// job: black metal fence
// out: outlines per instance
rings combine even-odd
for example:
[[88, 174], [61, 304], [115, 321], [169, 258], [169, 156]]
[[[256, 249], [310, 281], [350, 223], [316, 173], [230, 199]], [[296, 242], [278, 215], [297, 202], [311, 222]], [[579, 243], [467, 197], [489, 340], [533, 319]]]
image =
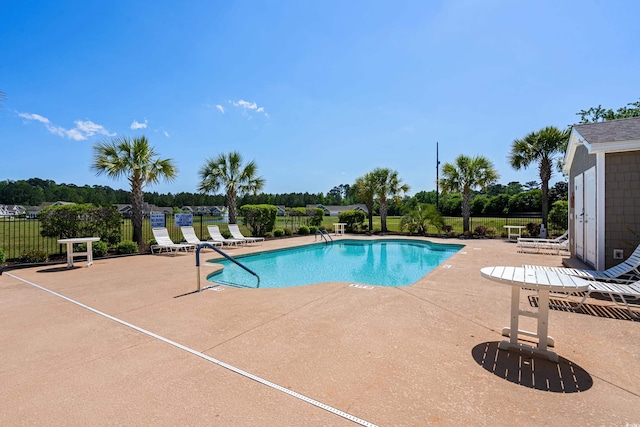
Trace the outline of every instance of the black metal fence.
[[[48, 255], [63, 254], [66, 250], [66, 245], [59, 244], [56, 238], [45, 237], [41, 236], [41, 222], [36, 218], [6, 217], [0, 219], [0, 248], [4, 253], [6, 260], [17, 259], [31, 251], [41, 251]], [[193, 215], [193, 226], [198, 236], [204, 240], [208, 239], [207, 225], [220, 223], [222, 231], [226, 231], [226, 223], [222, 223], [222, 217]], [[181, 241], [183, 237], [179, 228], [176, 224], [174, 215], [164, 214], [164, 225], [168, 230], [171, 237], [174, 241]], [[121, 224], [121, 240], [131, 240], [133, 227], [130, 219], [123, 218]], [[143, 218], [143, 241], [148, 242], [152, 240], [151, 222], [149, 218]]]
[[[40, 221], [36, 219], [11, 217], [7, 218], [0, 218], [0, 248], [4, 252], [6, 259], [16, 259], [28, 252], [33, 250], [42, 251], [49, 255], [62, 254], [66, 250], [66, 246], [58, 244], [55, 238], [42, 237]], [[504, 237], [506, 231], [504, 225], [516, 225], [541, 224], [541, 216], [538, 212], [520, 215], [512, 215], [500, 217], [470, 217], [470, 230], [472, 234], [478, 227], [493, 228], [494, 237]], [[205, 240], [209, 239], [207, 225], [218, 224], [223, 232], [227, 231], [226, 223], [218, 216], [193, 215], [193, 226], [200, 239]], [[164, 217], [164, 223], [172, 239], [177, 243], [183, 239], [179, 226], [175, 222], [175, 216], [167, 213]], [[452, 234], [462, 234], [462, 217], [443, 217], [445, 224]], [[122, 240], [130, 240], [132, 235], [132, 225], [130, 220], [122, 218]], [[150, 218], [145, 218], [143, 224], [143, 241], [148, 242], [153, 238]], [[397, 232], [403, 232], [400, 228], [400, 217], [390, 217], [387, 221], [388, 231]], [[329, 231], [333, 229], [333, 222], [337, 222], [337, 217], [325, 217], [324, 225]], [[559, 235], [567, 230], [552, 230], [548, 234]], [[275, 227], [282, 227], [284, 222], [281, 216]], [[374, 225], [374, 231], [379, 223], [379, 218], [375, 218]], [[433, 229], [429, 231], [436, 234], [437, 230]]]

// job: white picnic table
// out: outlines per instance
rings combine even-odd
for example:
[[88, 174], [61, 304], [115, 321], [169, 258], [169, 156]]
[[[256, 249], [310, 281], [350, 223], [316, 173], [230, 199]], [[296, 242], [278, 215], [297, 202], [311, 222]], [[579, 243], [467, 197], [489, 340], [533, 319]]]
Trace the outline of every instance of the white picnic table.
[[342, 223], [338, 222], [339, 223], [334, 223], [334, 234], [337, 235], [344, 235], [346, 223]]
[[[510, 327], [502, 328], [502, 335], [510, 338], [509, 341], [500, 341], [499, 348], [505, 350], [516, 348], [526, 349], [535, 353], [543, 355], [553, 362], [558, 362], [558, 357], [555, 352], [548, 350], [548, 346], [554, 346], [554, 339], [548, 335], [549, 297], [549, 292], [569, 293], [586, 291], [589, 286], [588, 281], [581, 278], [554, 272], [522, 267], [493, 266], [481, 268], [481, 275], [488, 279], [511, 286], [512, 291], [511, 298], [511, 316]], [[535, 290], [538, 295], [538, 313], [522, 310], [519, 306], [521, 289]], [[519, 329], [519, 316], [537, 318], [537, 332], [532, 332]], [[537, 347], [517, 342], [519, 334], [536, 338], [538, 339]]]
[[[66, 243], [67, 247], [67, 268], [73, 267], [73, 258], [77, 256], [87, 256], [87, 268], [93, 264], [92, 243], [100, 241], [100, 237], [84, 237], [82, 238], [73, 238], [59, 239], [57, 242], [61, 244]], [[81, 243], [86, 243], [86, 252], [74, 252], [74, 244], [79, 244]]]
[[504, 225], [504, 228], [507, 229], [508, 236], [508, 240], [511, 240], [513, 236], [517, 242], [518, 237], [519, 238], [520, 238], [522, 233], [522, 229], [526, 228], [526, 226], [514, 225]]

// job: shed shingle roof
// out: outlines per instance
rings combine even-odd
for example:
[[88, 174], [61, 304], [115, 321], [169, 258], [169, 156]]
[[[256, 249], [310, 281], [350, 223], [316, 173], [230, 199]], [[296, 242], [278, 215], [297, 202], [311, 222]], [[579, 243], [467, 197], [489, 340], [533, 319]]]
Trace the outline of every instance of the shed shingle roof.
[[590, 143], [603, 143], [640, 140], [640, 117], [635, 117], [631, 118], [609, 121], [575, 125], [574, 128], [584, 139]]

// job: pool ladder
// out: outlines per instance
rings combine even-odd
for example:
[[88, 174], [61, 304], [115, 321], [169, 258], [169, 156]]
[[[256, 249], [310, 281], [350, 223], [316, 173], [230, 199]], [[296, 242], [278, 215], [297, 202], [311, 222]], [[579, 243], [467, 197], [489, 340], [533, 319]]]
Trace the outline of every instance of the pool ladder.
[[[324, 239], [327, 244], [331, 242], [332, 244], [333, 240], [332, 237], [330, 235], [326, 230], [323, 230], [317, 229], [314, 235], [314, 242], [317, 238], [317, 235], [320, 234], [320, 236]], [[327, 241], [327, 236], [330, 239], [328, 240]]]
[[197, 292], [201, 292], [200, 275], [200, 250], [204, 248], [210, 248], [217, 252], [230, 261], [239, 266], [257, 278], [257, 284], [256, 288], [259, 288], [260, 284], [260, 279], [259, 275], [254, 272], [250, 269], [235, 259], [216, 247], [210, 243], [206, 242], [199, 244], [196, 250], [196, 256], [197, 278]]

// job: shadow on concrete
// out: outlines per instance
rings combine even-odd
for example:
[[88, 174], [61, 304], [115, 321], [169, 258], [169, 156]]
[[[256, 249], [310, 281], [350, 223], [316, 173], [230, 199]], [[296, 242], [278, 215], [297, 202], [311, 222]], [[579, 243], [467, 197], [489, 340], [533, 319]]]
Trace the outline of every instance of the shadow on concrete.
[[482, 368], [498, 377], [519, 385], [539, 390], [560, 393], [573, 393], [584, 392], [593, 386], [592, 377], [582, 368], [569, 360], [559, 357], [559, 363], [553, 363], [544, 358], [534, 357], [532, 353], [522, 350], [513, 350], [507, 351], [498, 349], [499, 341], [482, 343], [472, 348], [472, 355], [474, 359]]
[[[605, 318], [640, 322], [640, 312], [634, 310], [635, 316], [631, 315], [624, 305], [616, 306], [609, 306], [585, 303], [577, 310], [574, 308], [578, 303], [564, 299], [558, 299], [550, 298], [550, 309], [588, 315]], [[593, 292], [589, 297], [595, 300], [600, 300], [611, 303], [611, 299], [607, 296], [603, 296]], [[537, 296], [533, 295], [528, 297], [530, 306], [533, 307], [538, 307], [538, 300]], [[638, 304], [638, 301], [633, 301], [632, 304]]]
[[78, 266], [74, 265], [72, 268], [67, 267], [66, 262], [64, 266], [57, 267], [38, 270], [37, 269], [37, 273], [50, 273], [68, 271], [83, 268], [83, 266]]

